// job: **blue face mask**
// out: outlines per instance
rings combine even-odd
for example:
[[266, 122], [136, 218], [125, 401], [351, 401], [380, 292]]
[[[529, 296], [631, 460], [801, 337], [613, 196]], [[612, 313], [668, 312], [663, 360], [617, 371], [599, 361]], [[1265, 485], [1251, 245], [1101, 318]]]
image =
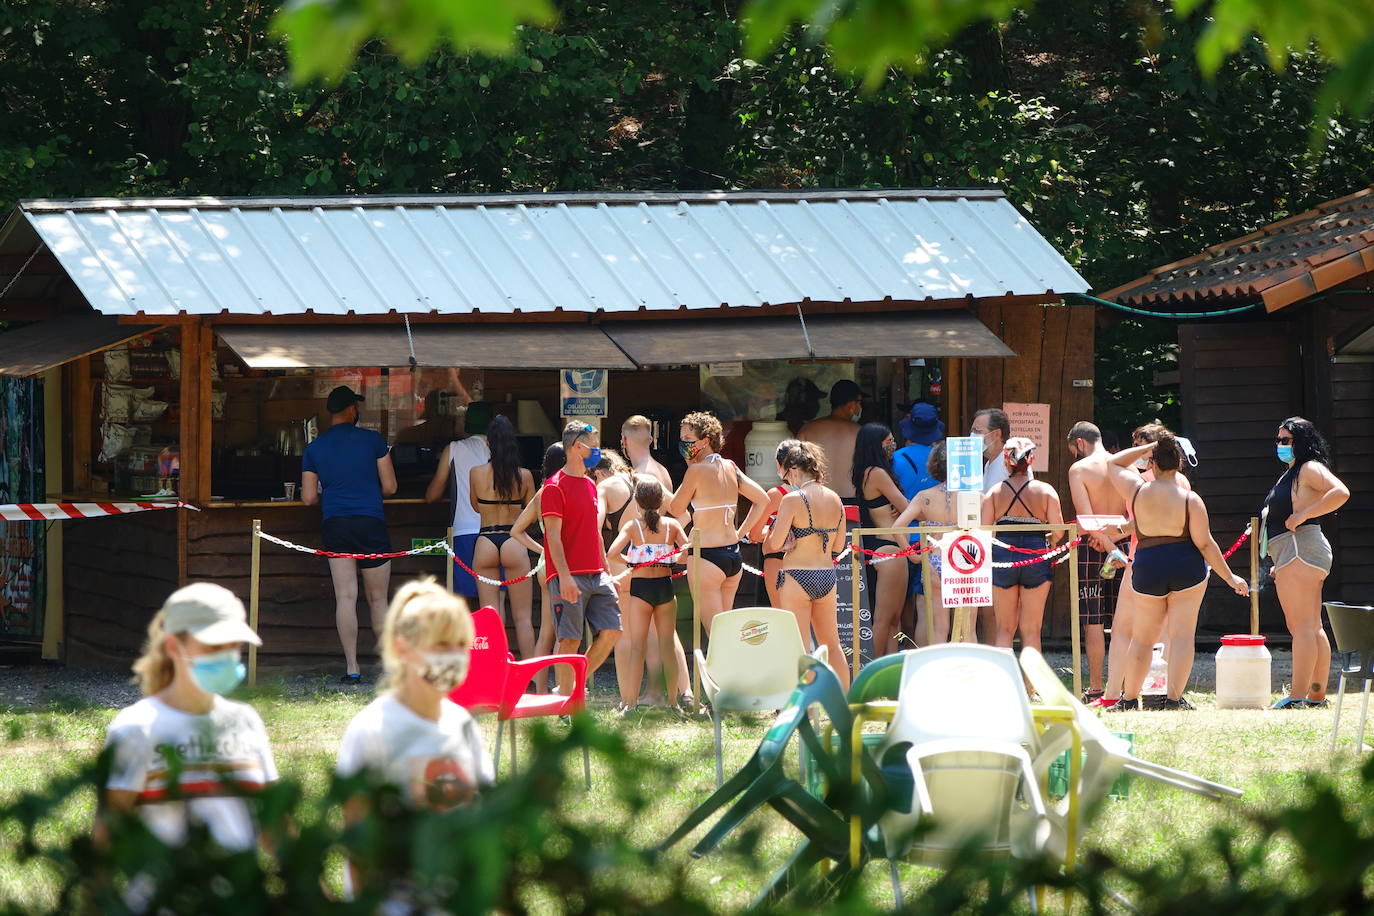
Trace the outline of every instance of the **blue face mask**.
[[1276, 453], [1278, 460], [1284, 463], [1292, 463], [1294, 456], [1293, 447], [1290, 445], [1276, 445]]
[[588, 470], [594, 469], [601, 460], [601, 450], [598, 448], [591, 448], [589, 454], [584, 460], [584, 467]]
[[240, 653], [238, 649], [229, 649], [197, 657], [191, 660], [191, 675], [196, 684], [207, 692], [223, 695], [230, 693], [239, 686], [246, 676], [246, 666], [240, 662]]

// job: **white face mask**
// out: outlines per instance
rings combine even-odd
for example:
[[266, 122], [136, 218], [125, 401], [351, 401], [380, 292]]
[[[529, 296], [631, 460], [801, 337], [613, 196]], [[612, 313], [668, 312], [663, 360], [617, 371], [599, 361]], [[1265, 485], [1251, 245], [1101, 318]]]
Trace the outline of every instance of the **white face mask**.
[[448, 652], [423, 652], [424, 666], [420, 673], [425, 681], [443, 693], [447, 693], [464, 681], [468, 671], [470, 657], [468, 649], [461, 649]]

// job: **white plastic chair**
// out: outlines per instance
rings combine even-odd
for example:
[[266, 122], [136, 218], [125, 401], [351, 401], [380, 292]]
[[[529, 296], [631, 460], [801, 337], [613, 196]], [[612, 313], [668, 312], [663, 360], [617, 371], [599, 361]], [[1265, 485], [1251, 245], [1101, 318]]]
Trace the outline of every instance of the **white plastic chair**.
[[[894, 809], [878, 821], [889, 858], [939, 865], [976, 835], [982, 838], [987, 853], [1027, 858], [1046, 851], [1052, 830], [1041, 787], [1049, 765], [1067, 743], [1055, 740], [1050, 747], [1037, 734], [1019, 669], [1010, 650], [963, 643], [928, 647], [908, 652], [903, 667], [897, 710], [878, 755], [880, 761], [902, 751], [915, 784], [909, 809]], [[936, 828], [912, 839], [922, 818], [933, 818]]]
[[1241, 790], [1208, 780], [1194, 774], [1149, 762], [1132, 755], [1129, 744], [1112, 733], [1095, 714], [1082, 705], [1062, 683], [1039, 652], [1031, 647], [1021, 652], [1021, 669], [1043, 701], [1056, 706], [1069, 706], [1076, 711], [1085, 759], [1080, 778], [1080, 796], [1086, 806], [1106, 797], [1113, 782], [1122, 771], [1153, 780], [1196, 794], [1212, 798], [1238, 797], [1243, 794]]
[[783, 708], [797, 685], [798, 660], [806, 653], [796, 616], [789, 611], [770, 608], [745, 608], [720, 613], [714, 619], [706, 655], [699, 650], [694, 653], [704, 692], [711, 709], [714, 728], [717, 786], [723, 782], [721, 725], [723, 714], [730, 711], [749, 712]]

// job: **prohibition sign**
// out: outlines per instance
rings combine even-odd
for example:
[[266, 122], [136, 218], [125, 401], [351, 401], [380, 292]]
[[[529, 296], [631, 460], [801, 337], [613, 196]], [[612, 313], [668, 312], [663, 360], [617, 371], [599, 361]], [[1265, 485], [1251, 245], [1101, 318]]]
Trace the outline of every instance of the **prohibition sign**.
[[952, 567], [954, 571], [961, 575], [970, 575], [979, 571], [987, 559], [982, 545], [977, 538], [969, 535], [961, 535], [955, 539], [946, 553], [946, 560]]

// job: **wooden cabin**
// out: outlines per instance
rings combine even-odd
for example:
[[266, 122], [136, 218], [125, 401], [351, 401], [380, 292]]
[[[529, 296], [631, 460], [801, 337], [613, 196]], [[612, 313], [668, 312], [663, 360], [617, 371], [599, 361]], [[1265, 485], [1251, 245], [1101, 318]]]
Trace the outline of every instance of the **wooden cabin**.
[[[1219, 542], [1242, 530], [1248, 518], [1259, 513], [1264, 498], [1284, 468], [1274, 456], [1274, 437], [1281, 421], [1297, 414], [1313, 421], [1332, 446], [1334, 469], [1353, 493], [1346, 507], [1322, 523], [1336, 558], [1325, 588], [1326, 599], [1374, 604], [1374, 528], [1367, 519], [1374, 506], [1374, 250], [1374, 188], [1368, 188], [1205, 250], [1101, 295], [1106, 299], [1159, 314], [1210, 313], [1217, 317], [1179, 319], [1179, 369], [1184, 433], [1193, 439], [1201, 459], [1192, 476], [1211, 513], [1213, 530]], [[1249, 609], [1213, 578], [1200, 626], [1212, 632], [1245, 632]], [[1283, 638], [1288, 633], [1272, 586], [1261, 595], [1262, 631]]]
[[[395, 547], [444, 535], [450, 510], [421, 498], [439, 450], [456, 434], [455, 413], [478, 398], [513, 418], [533, 467], [560, 419], [559, 370], [608, 370], [607, 430], [638, 412], [660, 423], [662, 457], [673, 460], [679, 417], [706, 406], [723, 416], [736, 451], [754, 420], [774, 419], [789, 378], [854, 379], [877, 399], [868, 417], [894, 425], [914, 399], [937, 402], [952, 434], [966, 430], [974, 409], [1011, 402], [1049, 403], [1055, 440], [1076, 420], [1091, 416], [1093, 310], [1065, 306], [1060, 297], [1087, 284], [996, 190], [881, 191], [556, 194], [412, 197], [24, 201], [0, 230], [0, 320], [28, 323], [0, 335], [0, 375], [28, 380], [46, 424], [45, 492], [49, 501], [130, 499], [162, 491], [190, 507], [53, 523], [32, 571], [47, 582], [42, 631], [14, 639], [74, 665], [127, 666], [155, 609], [171, 589], [192, 579], [217, 580], [247, 598], [251, 525], [300, 544], [319, 544], [319, 510], [288, 497], [286, 486], [300, 480], [300, 449], [323, 422], [323, 396], [337, 384], [352, 384], [366, 395], [363, 421], [391, 442], [402, 489], [385, 506]], [[262, 664], [338, 668], [332, 589], [324, 560], [263, 545]], [[440, 557], [397, 560], [393, 583], [420, 572], [444, 573]], [[1067, 458], [1057, 440], [1047, 444], [1051, 479], [1063, 490]], [[1067, 637], [1067, 601], [1050, 631]]]

